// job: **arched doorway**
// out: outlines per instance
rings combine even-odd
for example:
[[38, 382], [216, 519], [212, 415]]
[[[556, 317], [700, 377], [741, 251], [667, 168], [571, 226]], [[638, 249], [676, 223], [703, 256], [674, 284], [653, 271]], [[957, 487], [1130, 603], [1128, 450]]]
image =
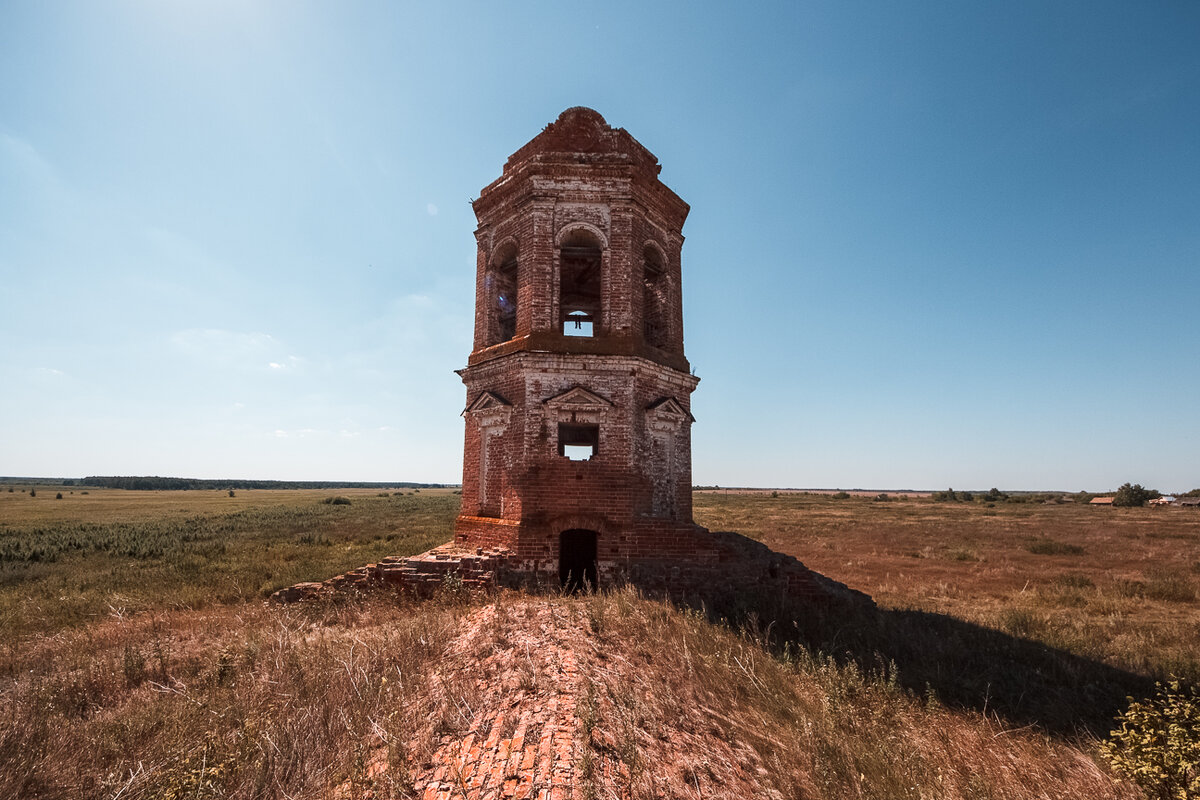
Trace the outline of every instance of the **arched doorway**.
[[594, 531], [583, 529], [569, 529], [560, 534], [559, 566], [560, 584], [564, 590], [571, 592], [594, 589], [597, 585], [597, 540], [598, 534]]

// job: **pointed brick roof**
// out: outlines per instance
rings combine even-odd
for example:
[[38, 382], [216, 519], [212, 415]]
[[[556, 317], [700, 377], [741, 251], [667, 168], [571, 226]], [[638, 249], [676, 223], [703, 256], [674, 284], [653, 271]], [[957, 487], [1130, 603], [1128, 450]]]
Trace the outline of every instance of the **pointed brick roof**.
[[548, 124], [543, 131], [511, 156], [503, 167], [505, 174], [521, 163], [536, 157], [567, 157], [573, 160], [615, 160], [628, 162], [656, 177], [662, 169], [656, 157], [622, 128], [611, 128], [602, 115], [590, 108], [577, 106], [564, 110], [555, 122]]

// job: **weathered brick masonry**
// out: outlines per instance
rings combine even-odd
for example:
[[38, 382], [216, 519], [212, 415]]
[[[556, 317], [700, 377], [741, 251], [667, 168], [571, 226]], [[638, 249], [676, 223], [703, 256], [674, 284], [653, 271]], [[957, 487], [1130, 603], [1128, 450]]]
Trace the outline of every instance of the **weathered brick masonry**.
[[636, 562], [651, 559], [715, 560], [715, 554], [693, 522], [691, 505], [690, 396], [699, 380], [690, 374], [683, 347], [680, 257], [688, 206], [658, 179], [658, 160], [623, 129], [613, 129], [591, 109], [571, 108], [508, 160], [499, 179], [483, 189], [473, 206], [479, 221], [474, 349], [461, 376], [467, 388], [462, 515], [457, 520], [455, 542], [464, 548], [506, 546], [512, 553], [509, 570], [543, 584], [585, 577], [604, 584], [625, 576]]
[[734, 534], [715, 534], [693, 523], [690, 398], [698, 383], [684, 354], [681, 291], [682, 228], [690, 207], [659, 180], [658, 159], [624, 130], [611, 128], [594, 110], [572, 107], [509, 158], [499, 178], [483, 189], [473, 206], [478, 221], [474, 345], [461, 377], [467, 389], [462, 506], [452, 543], [418, 557], [368, 567], [292, 594], [300, 596], [374, 581], [419, 587], [437, 582], [442, 574], [459, 568], [470, 583], [575, 587], [585, 582], [603, 586], [626, 581], [674, 595], [713, 590], [713, 586], [767, 588], [792, 597], [853, 596], [858, 594], [808, 570], [799, 562]]

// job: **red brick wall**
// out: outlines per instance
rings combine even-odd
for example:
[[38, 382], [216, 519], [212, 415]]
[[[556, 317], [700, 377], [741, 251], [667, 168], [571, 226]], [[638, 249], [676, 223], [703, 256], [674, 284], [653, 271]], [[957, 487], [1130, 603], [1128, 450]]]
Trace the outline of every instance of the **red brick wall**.
[[[691, 518], [690, 395], [696, 385], [683, 352], [680, 259], [687, 205], [659, 181], [655, 157], [624, 131], [610, 128], [594, 111], [572, 108], [508, 160], [501, 178], [484, 189], [474, 206], [478, 219], [475, 348], [462, 375], [468, 393], [464, 445], [463, 510], [455, 532], [459, 544], [478, 547], [507, 546], [536, 573], [555, 574], [559, 533], [570, 528], [597, 530], [601, 574], [630, 559], [704, 556]], [[602, 244], [602, 309], [592, 338], [564, 337], [560, 326], [558, 258], [562, 238], [581, 227]], [[508, 342], [496, 342], [495, 305], [489, 282], [497, 248], [517, 248], [518, 296], [516, 335]], [[664, 255], [662, 347], [652, 347], [644, 339], [644, 249], [649, 241]], [[588, 462], [572, 461], [558, 454], [558, 423], [576, 421], [600, 424], [599, 452]], [[557, 399], [577, 386], [602, 399], [590, 406], [560, 406]], [[672, 413], [647, 410], [665, 398], [673, 398]], [[503, 401], [484, 400], [482, 411], [474, 406], [487, 392]]]

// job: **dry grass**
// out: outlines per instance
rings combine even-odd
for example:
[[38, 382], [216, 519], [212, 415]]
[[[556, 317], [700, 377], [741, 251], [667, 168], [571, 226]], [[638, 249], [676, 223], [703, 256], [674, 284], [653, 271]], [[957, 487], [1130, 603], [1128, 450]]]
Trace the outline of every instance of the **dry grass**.
[[700, 492], [694, 497], [697, 522], [718, 530], [736, 530], [800, 559], [811, 567], [870, 594], [884, 609], [929, 612], [1030, 639], [1072, 654], [1160, 680], [1173, 674], [1200, 683], [1200, 603], [1195, 602], [1200, 581], [1200, 512], [1171, 508], [1111, 509], [1073, 505], [938, 503], [923, 499], [902, 499], [882, 504], [859, 498], [840, 500], [814, 495], [731, 495]]
[[[704, 617], [623, 591], [587, 597], [533, 598], [511, 595], [464, 604], [447, 599], [414, 606], [383, 598], [289, 610], [248, 603], [202, 611], [169, 611], [101, 622], [39, 642], [8, 665], [0, 694], [0, 797], [242, 798], [411, 796], [412, 781], [432, 768], [440, 751], [459, 752], [458, 743], [479, 720], [552, 695], [563, 697], [557, 673], [541, 654], [577, 660], [576, 759], [569, 766], [584, 797], [965, 798], [1132, 797], [1081, 750], [1031, 729], [1015, 730], [986, 715], [953, 711], [907, 692], [886, 678], [801, 651], [773, 652], [760, 637], [710, 622]], [[511, 721], [497, 736], [513, 736]]]
[[[806, 610], [790, 625], [728, 624], [624, 591], [588, 597], [443, 599], [416, 605], [385, 597], [289, 609], [268, 607], [259, 600], [272, 581], [325, 577], [343, 568], [448, 538], [457, 498], [433, 493], [382, 497], [344, 492], [352, 506], [322, 505], [326, 493], [291, 492], [292, 501], [221, 510], [216, 496], [165, 502], [153, 492], [140, 513], [122, 492], [99, 522], [69, 517], [32, 520], [0, 507], [0, 547], [8, 547], [0, 595], [5, 648], [0, 657], [0, 798], [241, 798], [410, 796], [412, 783], [487, 710], [480, 679], [505, 681], [501, 699], [545, 697], [561, 678], [538, 654], [570, 651], [578, 663], [576, 774], [583, 797], [976, 798], [1135, 797], [1096, 764], [1089, 732], [1103, 732], [1113, 701], [1170, 672], [1195, 677], [1200, 626], [1200, 516], [1180, 511], [936, 504], [919, 498], [880, 503], [798, 495], [696, 495], [697, 520], [713, 528], [740, 530], [876, 597], [881, 611], [859, 618]], [[12, 557], [40, 537], [51, 543], [72, 529], [84, 533], [49, 562]], [[116, 551], [144, 534], [159, 548], [139, 557]]]
[[630, 797], [944, 798], [1129, 797], [1137, 795], [1116, 784], [1082, 751], [1030, 729], [1014, 730], [988, 715], [955, 712], [907, 692], [885, 677], [800, 650], [774, 654], [763, 637], [711, 624], [702, 614], [682, 612], [623, 593], [570, 601], [573, 615], [604, 620], [601, 631], [588, 636], [586, 670], [595, 698], [587, 725], [601, 732], [591, 737], [600, 756], [611, 753], [630, 764]]
[[197, 611], [168, 611], [131, 618], [113, 618], [38, 643], [5, 664], [6, 679], [0, 692], [0, 797], [111, 797], [148, 798], [321, 796], [335, 785], [367, 782], [367, 754], [382, 750], [393, 762], [392, 778], [401, 781], [413, 736], [433, 709], [421, 703], [421, 692], [455, 626], [456, 606], [429, 604], [418, 613], [394, 603], [362, 603], [284, 610], [255, 603]]

